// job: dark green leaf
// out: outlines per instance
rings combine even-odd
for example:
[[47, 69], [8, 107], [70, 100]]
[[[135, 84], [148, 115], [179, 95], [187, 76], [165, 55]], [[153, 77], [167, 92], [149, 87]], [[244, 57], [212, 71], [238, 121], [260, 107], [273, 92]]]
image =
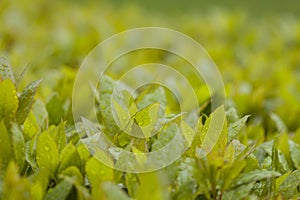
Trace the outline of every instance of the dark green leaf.
[[230, 200], [234, 199], [237, 200], [241, 200], [246, 198], [249, 197], [249, 194], [253, 188], [255, 183], [253, 182], [248, 184], [247, 184], [239, 186], [240, 187], [234, 188], [234, 189], [227, 192], [223, 195], [223, 199], [226, 200]]
[[236, 139], [237, 134], [240, 132], [245, 125], [247, 121], [250, 116], [251, 115], [247, 115], [235, 122], [230, 124], [229, 127], [228, 133], [229, 141], [234, 140], [232, 139]]
[[144, 93], [140, 94], [136, 101], [138, 109], [142, 109], [147, 107], [148, 106], [152, 104], [159, 104], [163, 107], [165, 107], [167, 101], [166, 98], [165, 91], [163, 87], [153, 88], [150, 87], [149, 89], [144, 91]]
[[279, 187], [278, 190], [279, 193], [283, 195], [286, 199], [292, 199], [298, 197], [299, 193], [296, 188], [299, 186], [300, 182], [300, 171], [298, 170], [295, 171], [289, 175], [287, 177]]
[[49, 116], [49, 124], [59, 125], [58, 124], [62, 121], [63, 113], [64, 115], [63, 103], [58, 94], [56, 93], [54, 93], [47, 102], [46, 106]]
[[299, 145], [294, 142], [290, 140], [289, 142], [290, 154], [290, 155], [295, 167], [299, 169], [300, 167], [300, 145]]
[[109, 135], [111, 137], [113, 137], [115, 133], [119, 131], [118, 125], [116, 124], [112, 111], [112, 100], [113, 88], [115, 87], [115, 83], [112, 79], [107, 76], [103, 75], [100, 80], [99, 91], [99, 99], [98, 99], [100, 114], [100, 118], [102, 119], [106, 129], [108, 130], [104, 132]]
[[54, 188], [49, 190], [49, 192], [45, 195], [44, 200], [63, 200], [67, 199], [68, 196], [71, 191], [73, 184], [68, 180], [64, 180], [64, 181], [55, 186]]
[[18, 166], [20, 170], [22, 170], [24, 165], [25, 159], [25, 142], [22, 131], [18, 124], [14, 123], [13, 123], [11, 128], [13, 145], [15, 159]]
[[126, 173], [125, 177], [126, 181], [126, 186], [128, 190], [129, 195], [134, 198], [135, 198], [137, 192], [138, 186], [139, 185], [137, 175], [132, 173]]
[[112, 183], [108, 182], [102, 184], [101, 188], [98, 189], [93, 195], [93, 199], [97, 199], [114, 200], [128, 200], [132, 199], [130, 198], [116, 185]]
[[261, 180], [274, 177], [280, 176], [281, 174], [277, 172], [271, 171], [269, 171], [264, 169], [262, 170], [257, 170], [246, 173], [244, 173], [238, 176], [235, 180], [232, 186], [232, 187], [236, 187], [237, 186], [246, 184], [260, 180]]
[[33, 82], [27, 86], [21, 94], [19, 98], [19, 106], [16, 115], [16, 119], [19, 124], [23, 124], [27, 117], [33, 104], [35, 95], [36, 95], [37, 90], [41, 82], [40, 80]]

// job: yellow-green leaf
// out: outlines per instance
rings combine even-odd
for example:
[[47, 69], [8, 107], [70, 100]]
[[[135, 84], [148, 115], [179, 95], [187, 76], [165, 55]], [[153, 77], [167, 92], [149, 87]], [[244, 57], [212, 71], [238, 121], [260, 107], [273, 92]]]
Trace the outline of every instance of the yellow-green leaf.
[[11, 159], [13, 151], [12, 150], [11, 144], [11, 140], [9, 136], [8, 132], [3, 122], [0, 121], [0, 156], [0, 170], [6, 168], [6, 167], [8, 164], [10, 159]]
[[74, 167], [80, 168], [81, 164], [80, 159], [80, 157], [75, 147], [72, 143], [69, 143], [62, 151], [60, 155], [60, 162], [58, 170], [60, 172], [71, 166], [76, 166]]
[[163, 200], [168, 199], [168, 189], [167, 189], [163, 178], [159, 176], [158, 172], [153, 172], [151, 173], [141, 174], [138, 176], [139, 178], [140, 185], [138, 189], [136, 199], [139, 200], [154, 200], [152, 199], [159, 200]]
[[55, 175], [59, 160], [58, 151], [57, 146], [53, 139], [49, 134], [47, 131], [45, 131], [39, 136], [36, 149], [36, 157], [37, 163], [40, 168], [43, 168], [48, 169], [51, 173], [51, 175]]
[[1, 82], [0, 83], [0, 122], [3, 118], [7, 124], [8, 123], [12, 120], [13, 120], [17, 111], [18, 107], [18, 99], [14, 84], [13, 83], [10, 79], [7, 79]]
[[94, 157], [93, 157], [89, 159], [86, 164], [86, 172], [88, 179], [91, 184], [93, 188], [95, 188], [99, 187], [100, 184], [105, 181], [113, 181], [114, 177], [114, 170], [111, 168], [105, 165], [98, 160]]

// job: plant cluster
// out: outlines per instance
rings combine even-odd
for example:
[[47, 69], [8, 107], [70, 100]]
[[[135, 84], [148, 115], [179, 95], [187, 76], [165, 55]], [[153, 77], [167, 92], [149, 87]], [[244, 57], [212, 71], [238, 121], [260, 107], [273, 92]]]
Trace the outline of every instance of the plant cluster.
[[[0, 1], [0, 54], [5, 56], [16, 67], [12, 68], [6, 59], [0, 58], [0, 199], [106, 199], [110, 200], [119, 199], [248, 199], [297, 199], [300, 195], [300, 127], [299, 121], [300, 109], [300, 20], [292, 17], [265, 17], [261, 19], [253, 19], [243, 13], [229, 13], [225, 11], [213, 11], [197, 16], [187, 14], [175, 20], [167, 18], [163, 20], [158, 16], [150, 20], [150, 15], [132, 7], [123, 8], [117, 12], [107, 5], [100, 9], [92, 3], [73, 5], [69, 2], [63, 3], [37, 0], [38, 3], [6, 1]], [[226, 120], [220, 136], [211, 152], [203, 158], [201, 148], [212, 117], [220, 114], [220, 109], [211, 110], [208, 90], [202, 80], [196, 79], [191, 71], [186, 70], [185, 74], [194, 84], [200, 108], [190, 113], [180, 113], [180, 106], [168, 89], [157, 85], [144, 87], [132, 94], [122, 90], [111, 100], [120, 69], [126, 71], [131, 66], [152, 62], [164, 62], [181, 70], [188, 69], [188, 63], [164, 52], [157, 51], [135, 52], [113, 63], [114, 67], [101, 79], [99, 86], [95, 88], [95, 104], [99, 125], [94, 124], [85, 118], [80, 125], [74, 123], [72, 108], [72, 95], [73, 85], [80, 62], [83, 58], [98, 42], [115, 33], [137, 26], [152, 26], [157, 25], [177, 29], [203, 44], [219, 67], [224, 80], [227, 97], [226, 103], [223, 108], [226, 113]], [[177, 161], [156, 172], [145, 173], [121, 172], [105, 165], [96, 158], [103, 158], [114, 167], [125, 166], [131, 172], [131, 161], [121, 156], [118, 147], [137, 154], [152, 152], [162, 148], [172, 141], [178, 132], [183, 141], [193, 142]], [[88, 149], [105, 135], [116, 147], [108, 152], [98, 151], [92, 152]], [[132, 127], [146, 136], [142, 139], [126, 134], [126, 130], [132, 131]], [[168, 156], [178, 153], [176, 148], [171, 151], [158, 157], [157, 161], [164, 161]], [[144, 163], [148, 158], [136, 156], [137, 163]], [[172, 80], [179, 90], [186, 90], [176, 80]], [[31, 65], [22, 71], [22, 67], [27, 61], [31, 61]], [[152, 130], [157, 130], [158, 134], [150, 138]], [[189, 96], [182, 100], [185, 105], [189, 103]], [[113, 117], [112, 104], [117, 115]], [[196, 138], [190, 139], [191, 132]], [[178, 148], [183, 144], [178, 141]], [[147, 72], [140, 77], [147, 76]]]

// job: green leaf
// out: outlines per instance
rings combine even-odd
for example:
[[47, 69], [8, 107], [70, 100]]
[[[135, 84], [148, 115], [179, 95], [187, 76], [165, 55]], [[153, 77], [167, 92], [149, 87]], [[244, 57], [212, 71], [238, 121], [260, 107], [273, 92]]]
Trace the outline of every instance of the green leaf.
[[36, 94], [38, 88], [41, 82], [41, 80], [40, 80], [33, 82], [27, 86], [21, 94], [19, 98], [19, 106], [16, 115], [16, 119], [19, 124], [23, 124], [25, 121], [29, 113], [34, 101], [34, 98]]
[[31, 139], [38, 133], [42, 130], [41, 129], [38, 123], [37, 122], [35, 117], [33, 113], [31, 112], [30, 112], [28, 117], [26, 119], [23, 126], [23, 129], [25, 141], [27, 141]]
[[296, 143], [290, 140], [289, 139], [289, 143], [290, 155], [295, 167], [299, 169], [300, 169], [300, 145], [299, 145]]
[[265, 170], [266, 169], [261, 169], [263, 170], [257, 170], [246, 173], [244, 173], [238, 176], [235, 180], [232, 185], [232, 187], [235, 187], [240, 185], [249, 184], [249, 183], [268, 178], [277, 177], [275, 176], [280, 176], [281, 174], [277, 172]]
[[280, 152], [284, 154], [285, 157], [289, 162], [291, 158], [290, 157], [289, 141], [289, 137], [287, 133], [283, 133], [279, 135], [277, 139], [278, 141], [277, 147]]
[[[12, 199], [12, 200], [16, 199], [29, 200], [33, 199], [34, 195], [34, 190], [33, 192], [32, 189], [32, 185], [27, 179], [23, 178], [20, 177], [17, 166], [12, 162], [10, 162], [6, 171], [4, 178], [4, 192], [3, 199]], [[35, 191], [37, 193], [40, 191]]]
[[230, 107], [226, 112], [226, 116], [228, 121], [228, 123], [233, 123], [237, 121], [238, 121], [238, 115], [236, 109], [234, 107]]
[[37, 170], [38, 168], [37, 162], [36, 159], [36, 145], [38, 140], [36, 139], [37, 137], [36, 135], [32, 140], [28, 141], [25, 145], [25, 158], [26, 160], [30, 165], [33, 170]]
[[[94, 157], [93, 157], [89, 159], [86, 164], [86, 173], [89, 181], [94, 189], [95, 189], [100, 186], [101, 183], [105, 181], [113, 181], [114, 177], [114, 170], [111, 168], [103, 164], [98, 160]], [[111, 160], [110, 162], [112, 162]]]
[[55, 175], [59, 160], [58, 151], [57, 146], [53, 139], [49, 134], [47, 131], [45, 131], [39, 136], [36, 149], [36, 157], [37, 163], [40, 168], [43, 168], [48, 169], [53, 176]]
[[142, 109], [147, 107], [148, 106], [152, 104], [159, 104], [163, 107], [165, 107], [167, 101], [166, 98], [165, 91], [163, 87], [153, 88], [149, 87], [149, 89], [144, 91], [143, 93], [139, 95], [136, 101], [138, 109]]
[[52, 137], [57, 145], [59, 152], [60, 152], [66, 147], [67, 143], [66, 135], [65, 130], [65, 122], [61, 122], [57, 127], [53, 126], [51, 126], [48, 130], [49, 133]]
[[18, 124], [14, 123], [13, 123], [11, 127], [13, 145], [14, 155], [16, 162], [20, 170], [22, 170], [25, 162], [25, 142], [22, 131]]
[[254, 182], [247, 184], [239, 186], [240, 187], [234, 188], [234, 189], [227, 192], [223, 195], [223, 199], [226, 200], [231, 200], [233, 199], [238, 200], [245, 199], [250, 196], [249, 195], [249, 194], [253, 188], [255, 184]]
[[291, 170], [293, 164], [291, 159], [290, 154], [288, 139], [288, 135], [286, 133], [282, 133], [274, 139], [274, 143], [272, 151], [272, 165], [273, 169], [282, 173], [286, 173], [287, 171]]
[[137, 175], [132, 173], [126, 173], [125, 175], [126, 187], [128, 190], [129, 195], [134, 198], [135, 198], [137, 192], [138, 186], [139, 185]]
[[129, 133], [131, 133], [131, 128], [133, 123], [133, 119], [132, 121], [131, 116], [129, 110], [126, 110], [126, 108], [124, 108], [114, 99], [113, 98], [113, 103], [116, 115], [117, 115], [118, 124], [123, 131]]
[[194, 192], [196, 191], [196, 178], [197, 168], [196, 164], [195, 159], [189, 158], [185, 158], [179, 165], [177, 174], [176, 183], [179, 184], [175, 187], [177, 188], [176, 194], [176, 198], [179, 199], [193, 199]]
[[38, 200], [43, 199], [44, 195], [43, 189], [40, 183], [38, 181], [37, 183], [31, 184], [30, 190], [31, 194], [31, 200], [35, 199]]
[[39, 99], [37, 99], [34, 103], [32, 107], [32, 111], [35, 117], [35, 120], [36, 122], [42, 130], [45, 130], [48, 126], [49, 119], [48, 112], [44, 103]]
[[58, 170], [58, 172], [60, 172], [71, 166], [76, 166], [74, 167], [80, 168], [81, 166], [80, 157], [75, 147], [72, 143], [69, 143], [62, 151], [60, 155], [60, 162]]
[[48, 188], [49, 182], [49, 171], [45, 169], [40, 169], [35, 172], [35, 173], [28, 177], [28, 178], [32, 183], [39, 184], [42, 191], [42, 196], [43, 194], [43, 197], [46, 192]]
[[235, 122], [230, 124], [228, 130], [229, 128], [228, 133], [228, 140], [231, 141], [231, 140], [236, 139], [237, 134], [240, 132], [245, 125], [247, 121], [250, 116], [251, 115], [247, 115]]
[[123, 191], [116, 185], [112, 183], [108, 182], [104, 183], [103, 183], [101, 187], [97, 188], [96, 192], [93, 195], [93, 199], [97, 199], [114, 200], [128, 200], [132, 199], [130, 198], [126, 195], [124, 191]]
[[0, 83], [0, 122], [3, 118], [7, 124], [11, 122], [14, 118], [18, 108], [18, 98], [16, 92], [15, 87], [13, 83], [10, 79], [7, 79], [1, 82]]
[[64, 115], [63, 103], [60, 98], [58, 94], [54, 92], [47, 102], [46, 106], [49, 116], [49, 124], [57, 125], [62, 121], [63, 113]]
[[100, 79], [100, 83], [99, 84], [98, 89], [100, 93], [100, 95], [104, 93], [107, 93], [112, 94], [114, 88], [116, 84], [115, 81], [108, 76], [107, 75], [103, 75]]
[[26, 65], [22, 71], [18, 76], [15, 82], [16, 88], [18, 88], [26, 73], [29, 68], [29, 65]]
[[138, 126], [141, 130], [141, 133], [137, 133], [139, 129], [135, 128], [132, 130], [137, 132], [133, 133], [136, 135], [141, 135], [147, 137], [151, 137], [154, 131], [157, 131], [155, 127], [158, 121], [159, 114], [160, 108], [160, 104], [152, 104], [148, 106], [137, 112], [134, 118]]
[[278, 133], [287, 132], [287, 128], [284, 122], [277, 114], [273, 113], [270, 114], [271, 119], [275, 122], [276, 128], [278, 132]]
[[116, 200], [114, 199], [123, 200], [129, 200], [130, 198], [114, 184], [110, 183], [104, 183], [102, 187], [105, 194], [106, 194], [107, 200]]
[[202, 144], [201, 148], [197, 149], [196, 153], [198, 157], [202, 157], [203, 156], [203, 152], [209, 154], [207, 154], [207, 158], [210, 164], [216, 166], [221, 166], [223, 165], [223, 161], [224, 155], [226, 149], [228, 138], [228, 134], [227, 123], [225, 115], [224, 107], [222, 106], [221, 106], [215, 110], [206, 121], [201, 133], [202, 137], [201, 141], [203, 141]]
[[159, 108], [159, 104], [152, 104], [150, 105], [145, 108], [144, 108], [136, 113], [135, 118], [135, 119], [138, 124], [138, 125], [143, 127], [148, 125], [150, 124], [152, 120], [151, 119], [150, 113], [153, 108], [156, 112], [154, 113], [157, 113], [158, 109], [156, 108]]
[[292, 139], [293, 139], [293, 141], [300, 145], [300, 126], [296, 131]]
[[80, 200], [88, 200], [92, 199], [91, 196], [91, 194], [89, 192], [88, 187], [87, 189], [84, 185], [76, 183], [74, 185], [77, 191], [77, 199]]
[[300, 171], [298, 170], [295, 171], [289, 175], [287, 177], [279, 187], [278, 190], [279, 193], [283, 195], [286, 199], [292, 199], [298, 197], [299, 193], [298, 193], [296, 188], [299, 186], [300, 182]]
[[[227, 149], [231, 149], [231, 155], [232, 153], [237, 154], [232, 156], [234, 156], [234, 160], [233, 161], [229, 166], [225, 164], [224, 168], [222, 173], [223, 173], [222, 177], [223, 183], [221, 189], [223, 191], [227, 190], [233, 183], [241, 173], [243, 170], [246, 171], [247, 167], [251, 168], [253, 163], [251, 163], [251, 159], [249, 160], [251, 156], [254, 149], [254, 145], [250, 145], [240, 152], [236, 153], [236, 151], [234, 148], [234, 141], [233, 141], [229, 144]], [[226, 158], [225, 156], [225, 160], [226, 162]], [[234, 152], [232, 152], [233, 149]], [[257, 164], [256, 161], [255, 164]]]
[[155, 199], [156, 200], [160, 200], [169, 199], [168, 188], [167, 190], [167, 185], [165, 185], [164, 180], [162, 176], [159, 176], [158, 172], [150, 172], [152, 173], [140, 174], [138, 175], [139, 179], [140, 185], [137, 192], [136, 199], [139, 200], [151, 200]]
[[1, 81], [2, 80], [9, 79], [13, 82], [11, 83], [15, 83], [15, 81], [12, 68], [9, 64], [7, 60], [5, 58], [1, 57], [0, 58], [0, 83]]
[[181, 124], [181, 128], [182, 134], [183, 134], [188, 146], [190, 146], [192, 143], [195, 137], [195, 133], [193, 129], [184, 121], [183, 120]]
[[176, 135], [180, 129], [176, 123], [172, 123], [163, 130], [158, 136], [157, 140], [154, 141], [152, 145], [152, 151], [156, 151], [162, 148], [166, 145], [169, 144]]
[[77, 151], [79, 155], [81, 162], [81, 171], [82, 173], [85, 172], [85, 165], [84, 165], [90, 157], [91, 155], [89, 151], [85, 145], [80, 141], [76, 146]]
[[119, 128], [114, 119], [112, 111], [112, 98], [113, 90], [115, 86], [115, 82], [110, 78], [107, 76], [103, 75], [100, 80], [99, 89], [99, 97], [98, 101], [99, 105], [100, 117], [103, 122], [103, 126], [104, 124], [106, 129], [105, 134], [112, 138], [114, 137], [115, 133], [119, 131]]
[[13, 151], [11, 145], [11, 140], [7, 130], [3, 122], [0, 121], [0, 157], [0, 170], [6, 168], [13, 154]]
[[71, 177], [75, 177], [76, 182], [81, 185], [83, 181], [83, 177], [81, 173], [77, 167], [73, 166], [67, 168], [61, 172], [61, 175]]
[[73, 185], [69, 180], [65, 180], [63, 181], [57, 185], [52, 189], [50, 189], [46, 195], [45, 194], [44, 200], [63, 200], [67, 199], [68, 196], [71, 191]]

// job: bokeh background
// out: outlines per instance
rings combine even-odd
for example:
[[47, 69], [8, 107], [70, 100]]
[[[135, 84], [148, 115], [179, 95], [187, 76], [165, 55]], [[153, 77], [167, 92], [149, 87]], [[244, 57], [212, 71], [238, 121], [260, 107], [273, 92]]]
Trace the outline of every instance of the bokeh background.
[[[259, 126], [263, 124], [265, 131], [272, 132], [276, 129], [276, 123], [270, 117], [270, 113], [275, 113], [286, 125], [291, 132], [297, 131], [300, 112], [300, 63], [299, 59], [300, 45], [300, 24], [299, 15], [300, 7], [298, 2], [293, 0], [281, 1], [252, 1], [242, 2], [233, 0], [208, 2], [209, 1], [157, 1], [143, 0], [123, 1], [119, 0], [107, 1], [44, 1], [40, 0], [23, 2], [3, 0], [0, 3], [0, 54], [6, 57], [14, 68], [16, 74], [20, 74], [28, 66], [28, 70], [20, 87], [24, 87], [29, 82], [38, 78], [43, 79], [43, 86], [40, 92], [40, 98], [47, 100], [52, 91], [57, 91], [61, 102], [71, 102], [72, 86], [76, 72], [83, 60], [92, 49], [103, 40], [115, 34], [128, 29], [149, 26], [156, 26], [174, 29], [188, 35], [200, 43], [207, 51], [219, 68], [224, 80], [226, 88], [228, 105], [235, 106], [240, 116], [251, 113], [254, 126]], [[144, 53], [137, 58], [142, 62], [147, 62], [154, 58], [161, 58], [157, 55]], [[202, 103], [208, 98], [206, 89], [200, 87], [199, 92]], [[137, 57], [125, 60], [122, 64], [130, 66]], [[70, 115], [71, 111], [64, 111]], [[162, 58], [162, 62], [167, 61]]]

